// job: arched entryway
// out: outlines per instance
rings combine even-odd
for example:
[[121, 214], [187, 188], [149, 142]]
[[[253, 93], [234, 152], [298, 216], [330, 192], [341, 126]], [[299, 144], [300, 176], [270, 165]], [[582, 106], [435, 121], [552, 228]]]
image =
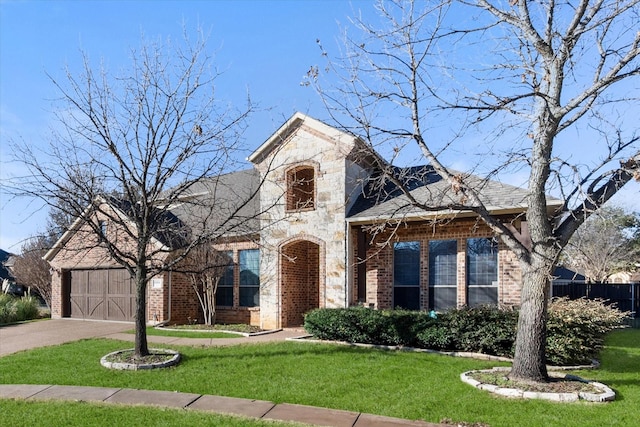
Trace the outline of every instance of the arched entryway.
[[320, 245], [308, 240], [297, 240], [286, 244], [281, 248], [280, 272], [281, 294], [281, 327], [295, 327], [303, 325], [303, 317], [306, 312], [321, 306], [322, 291], [321, 286], [321, 265], [322, 257]]

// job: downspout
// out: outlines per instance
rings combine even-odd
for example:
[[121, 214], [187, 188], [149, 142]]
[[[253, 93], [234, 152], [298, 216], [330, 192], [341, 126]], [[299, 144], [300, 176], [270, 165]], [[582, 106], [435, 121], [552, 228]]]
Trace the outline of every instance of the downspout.
[[171, 299], [171, 295], [172, 275], [172, 270], [169, 270], [168, 279], [168, 317], [165, 321], [164, 323], [168, 324], [171, 320], [171, 306], [172, 308]]
[[172, 270], [169, 270], [168, 273], [168, 308], [167, 310], [168, 318], [159, 323], [158, 325], [163, 326], [165, 326], [169, 324], [171, 320], [171, 294], [172, 274]]
[[349, 294], [350, 296], [350, 289], [353, 283], [353, 275], [352, 273], [353, 267], [350, 262], [352, 255], [352, 248], [350, 243], [352, 242], [351, 235], [351, 228], [345, 218], [344, 224], [345, 228], [345, 234], [344, 232], [345, 240], [345, 249], [344, 253], [345, 259], [345, 291], [344, 308], [348, 308], [350, 305]]

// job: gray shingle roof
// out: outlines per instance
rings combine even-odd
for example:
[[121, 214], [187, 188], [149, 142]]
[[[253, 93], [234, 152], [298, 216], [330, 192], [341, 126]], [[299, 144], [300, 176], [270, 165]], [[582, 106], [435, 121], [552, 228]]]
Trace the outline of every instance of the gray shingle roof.
[[[424, 209], [413, 205], [408, 197], [393, 182], [377, 177], [373, 177], [364, 188], [348, 214], [349, 220], [382, 219], [396, 219], [416, 217], [423, 217], [428, 214]], [[450, 183], [439, 176], [432, 167], [427, 165], [405, 168], [395, 168], [394, 175], [401, 177], [405, 185], [416, 200], [433, 209], [433, 213], [449, 213], [458, 212], [461, 201], [461, 194], [456, 192]], [[527, 209], [527, 190], [492, 180], [485, 180], [473, 175], [462, 174], [465, 178], [465, 182], [477, 191], [481, 200], [490, 212]], [[556, 200], [549, 197], [550, 202]]]
[[237, 236], [258, 233], [260, 226], [259, 222], [260, 204], [258, 189], [260, 184], [259, 172], [254, 169], [249, 169], [204, 179], [196, 183], [170, 207], [170, 212], [178, 218], [189, 227], [192, 235], [211, 234], [215, 237], [226, 236]]

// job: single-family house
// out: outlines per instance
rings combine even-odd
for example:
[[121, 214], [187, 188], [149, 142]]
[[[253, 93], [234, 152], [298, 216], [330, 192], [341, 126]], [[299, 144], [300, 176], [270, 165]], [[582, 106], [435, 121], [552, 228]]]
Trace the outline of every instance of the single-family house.
[[[216, 248], [227, 253], [230, 261], [227, 272], [220, 281], [216, 301], [218, 322], [255, 324], [267, 329], [302, 325], [304, 313], [315, 308], [361, 305], [378, 309], [399, 307], [418, 310], [444, 310], [451, 307], [489, 303], [518, 304], [520, 297], [521, 271], [514, 255], [473, 212], [448, 210], [427, 211], [414, 207], [406, 196], [392, 183], [371, 179], [380, 173], [375, 154], [365, 153], [361, 139], [297, 112], [249, 156], [252, 168], [215, 178], [217, 182], [258, 191], [254, 199], [243, 208], [248, 219], [232, 233], [215, 243]], [[46, 256], [53, 269], [52, 316], [124, 320], [133, 320], [133, 290], [129, 276], [104, 253], [66, 253], [65, 248], [75, 246], [73, 226]], [[183, 275], [176, 269], [153, 279], [148, 290], [147, 322], [184, 322], [198, 318], [198, 301]], [[496, 181], [479, 182], [483, 185], [480, 194], [489, 211], [527, 238], [527, 225], [522, 214], [527, 210], [527, 191]], [[457, 200], [456, 189], [439, 177], [429, 165], [397, 169], [413, 197], [428, 205], [443, 205], [443, 200]], [[190, 223], [189, 212], [177, 206], [171, 211], [181, 222]], [[74, 227], [83, 227], [80, 219]]]

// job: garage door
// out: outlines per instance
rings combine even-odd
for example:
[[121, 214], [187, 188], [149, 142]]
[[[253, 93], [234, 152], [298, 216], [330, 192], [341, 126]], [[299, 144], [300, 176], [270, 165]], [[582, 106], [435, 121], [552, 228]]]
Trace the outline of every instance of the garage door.
[[77, 318], [103, 320], [133, 321], [135, 312], [135, 286], [127, 271], [123, 269], [103, 269], [99, 270], [70, 270], [69, 293], [69, 317]]

